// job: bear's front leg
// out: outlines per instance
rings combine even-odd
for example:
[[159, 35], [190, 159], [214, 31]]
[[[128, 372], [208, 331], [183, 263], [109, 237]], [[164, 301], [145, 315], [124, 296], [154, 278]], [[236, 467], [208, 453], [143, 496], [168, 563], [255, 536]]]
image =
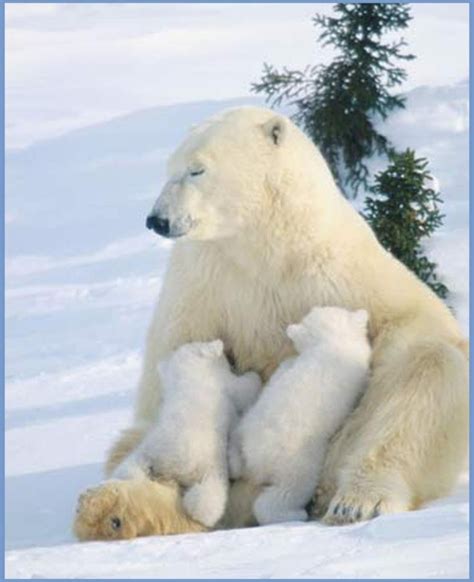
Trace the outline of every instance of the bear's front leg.
[[97, 540], [113, 540], [130, 539], [140, 536], [177, 534], [181, 533], [206, 531], [206, 528], [186, 515], [182, 507], [179, 487], [176, 483], [155, 481], [143, 477], [129, 480], [110, 480], [94, 488], [89, 489], [80, 496], [77, 507], [73, 530], [78, 539], [82, 541]]
[[[344, 524], [372, 518], [382, 514], [414, 509], [424, 502], [448, 494], [455, 484], [466, 458], [468, 437], [468, 366], [466, 357], [458, 347], [449, 343], [432, 341], [412, 345], [375, 367], [368, 388], [359, 405], [333, 440], [326, 459], [321, 482], [324, 502], [324, 485], [336, 490], [323, 519], [328, 524]], [[312, 516], [320, 514], [323, 502], [318, 506], [318, 490]]]

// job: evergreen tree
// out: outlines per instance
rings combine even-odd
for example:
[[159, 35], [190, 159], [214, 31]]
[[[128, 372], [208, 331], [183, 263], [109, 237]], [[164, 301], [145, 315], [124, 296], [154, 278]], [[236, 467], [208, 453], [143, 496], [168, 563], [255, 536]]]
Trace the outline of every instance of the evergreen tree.
[[390, 164], [384, 171], [376, 174], [374, 186], [370, 190], [374, 196], [368, 196], [365, 202], [365, 216], [382, 245], [409, 268], [441, 298], [446, 298], [448, 291], [447, 287], [439, 281], [436, 272], [436, 263], [432, 262], [424, 255], [421, 243], [423, 239], [430, 236], [443, 222], [444, 217], [439, 210], [438, 204], [442, 203], [439, 193], [432, 188], [433, 179], [427, 169], [428, 161], [424, 158], [416, 158], [415, 151], [408, 149], [401, 153], [391, 152], [390, 157]]
[[347, 186], [351, 187], [354, 198], [361, 186], [368, 188], [368, 170], [363, 160], [375, 154], [387, 154], [390, 147], [388, 140], [373, 125], [377, 118], [384, 120], [391, 111], [404, 106], [404, 98], [389, 91], [406, 79], [406, 72], [395, 64], [398, 60], [411, 60], [413, 56], [402, 51], [406, 43], [401, 39], [395, 42], [382, 42], [383, 34], [406, 28], [411, 17], [408, 6], [399, 4], [339, 4], [334, 9], [337, 14], [334, 18], [317, 15], [313, 18], [314, 24], [322, 29], [319, 39], [324, 46], [331, 46], [337, 50], [338, 56], [328, 65], [307, 66], [302, 72], [284, 68], [281, 72], [265, 63], [261, 81], [252, 85], [252, 90], [257, 93], [263, 93], [273, 106], [286, 102], [297, 107], [294, 119], [320, 148], [342, 190]]

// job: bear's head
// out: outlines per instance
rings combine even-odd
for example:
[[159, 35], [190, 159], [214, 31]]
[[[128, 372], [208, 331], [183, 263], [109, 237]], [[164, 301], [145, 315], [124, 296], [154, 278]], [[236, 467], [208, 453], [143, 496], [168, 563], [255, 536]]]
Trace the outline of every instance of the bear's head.
[[286, 204], [284, 197], [290, 189], [294, 198], [302, 188], [294, 188], [294, 182], [311, 173], [313, 166], [319, 164], [317, 184], [333, 180], [324, 161], [310, 140], [287, 118], [265, 108], [242, 107], [225, 111], [192, 129], [184, 141], [171, 157], [167, 167], [167, 180], [147, 220], [147, 227], [168, 238], [182, 238], [207, 241], [232, 237], [259, 226], [263, 220], [269, 221], [276, 212], [284, 219]]
[[299, 324], [293, 324], [287, 327], [287, 335], [293, 342], [298, 352], [300, 352], [310, 347], [318, 345], [324, 342], [341, 342], [348, 343], [356, 342], [363, 346], [368, 346], [367, 334], [368, 314], [365, 310], [350, 311], [346, 309], [337, 307], [314, 307]]

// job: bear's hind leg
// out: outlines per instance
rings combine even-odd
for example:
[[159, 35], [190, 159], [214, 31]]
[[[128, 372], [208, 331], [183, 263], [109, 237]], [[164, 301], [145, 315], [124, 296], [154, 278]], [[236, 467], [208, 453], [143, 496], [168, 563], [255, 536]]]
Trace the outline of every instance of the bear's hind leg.
[[366, 393], [358, 407], [346, 423], [329, 453], [329, 460], [335, 467], [334, 449], [339, 456], [337, 474], [338, 489], [324, 518], [325, 523], [343, 524], [371, 518], [381, 514], [413, 509], [423, 502], [449, 493], [463, 465], [466, 456], [468, 436], [468, 365], [464, 354], [454, 345], [433, 342], [411, 346], [397, 357], [376, 367]]
[[374, 473], [367, 467], [361, 473], [359, 477], [352, 477], [348, 485], [339, 489], [331, 501], [328, 509], [323, 518], [323, 522], [329, 525], [342, 525], [370, 519], [383, 514], [395, 513], [409, 510], [412, 506], [410, 489], [398, 473], [380, 472], [380, 474]]

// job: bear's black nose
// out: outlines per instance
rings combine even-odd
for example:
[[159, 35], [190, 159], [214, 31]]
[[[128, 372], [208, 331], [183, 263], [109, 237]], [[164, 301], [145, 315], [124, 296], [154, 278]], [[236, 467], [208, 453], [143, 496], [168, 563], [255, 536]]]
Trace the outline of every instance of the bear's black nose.
[[164, 219], [159, 217], [155, 215], [149, 215], [146, 220], [146, 227], [163, 236], [168, 236], [170, 232], [170, 223], [168, 219]]

